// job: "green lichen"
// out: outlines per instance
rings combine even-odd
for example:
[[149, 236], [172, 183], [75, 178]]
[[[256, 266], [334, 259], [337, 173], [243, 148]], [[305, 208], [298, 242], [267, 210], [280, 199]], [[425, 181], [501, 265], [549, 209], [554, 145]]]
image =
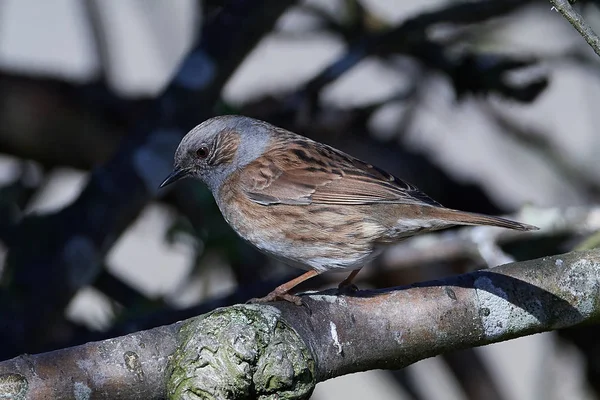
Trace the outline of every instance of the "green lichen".
[[0, 398], [5, 398], [18, 400], [25, 399], [28, 391], [28, 382], [25, 376], [17, 373], [6, 373], [0, 375]]
[[295, 331], [280, 318], [279, 310], [273, 307], [261, 305], [240, 305], [216, 310], [206, 315], [190, 320], [181, 327], [179, 334], [179, 345], [169, 364], [169, 377], [167, 385], [169, 399], [305, 399], [309, 397], [315, 385], [315, 364], [307, 347]]
[[136, 352], [130, 351], [126, 351], [123, 356], [126, 368], [131, 372], [135, 374], [138, 381], [142, 382], [144, 379], [144, 373], [140, 358]]

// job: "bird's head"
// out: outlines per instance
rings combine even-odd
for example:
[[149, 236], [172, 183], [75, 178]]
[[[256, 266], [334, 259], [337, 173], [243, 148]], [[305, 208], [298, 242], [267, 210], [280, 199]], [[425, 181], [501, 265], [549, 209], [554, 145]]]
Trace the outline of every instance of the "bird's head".
[[164, 187], [185, 177], [193, 177], [206, 183], [212, 191], [216, 190], [232, 173], [253, 161], [262, 154], [270, 139], [270, 131], [264, 122], [246, 117], [234, 115], [228, 115], [211, 118], [205, 121], [194, 128], [183, 138], [176, 151], [174, 159], [174, 168], [172, 172], [159, 187]]

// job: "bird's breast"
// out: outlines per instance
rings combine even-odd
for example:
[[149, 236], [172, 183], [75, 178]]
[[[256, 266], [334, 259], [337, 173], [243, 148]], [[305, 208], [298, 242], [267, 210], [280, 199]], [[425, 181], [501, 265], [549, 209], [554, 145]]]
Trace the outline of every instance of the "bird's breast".
[[239, 235], [262, 251], [295, 266], [307, 269], [314, 269], [322, 271], [334, 269], [357, 269], [377, 255], [376, 243], [383, 232], [383, 227], [371, 218], [359, 207], [308, 205], [260, 205], [247, 198], [243, 192], [230, 185], [224, 185], [221, 189], [217, 201], [224, 217], [228, 223]]

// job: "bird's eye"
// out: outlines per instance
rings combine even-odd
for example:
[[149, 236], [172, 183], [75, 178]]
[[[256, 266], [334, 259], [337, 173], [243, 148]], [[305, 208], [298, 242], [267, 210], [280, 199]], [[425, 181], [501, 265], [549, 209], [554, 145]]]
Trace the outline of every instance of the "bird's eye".
[[208, 147], [204, 146], [201, 146], [196, 152], [197, 157], [201, 159], [205, 159], [209, 154], [209, 150]]

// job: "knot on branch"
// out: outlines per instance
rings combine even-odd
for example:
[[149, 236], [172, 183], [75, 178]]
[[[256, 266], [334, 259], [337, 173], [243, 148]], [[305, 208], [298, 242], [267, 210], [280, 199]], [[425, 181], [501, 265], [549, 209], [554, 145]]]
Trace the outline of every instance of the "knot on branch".
[[304, 399], [310, 396], [316, 383], [315, 374], [315, 363], [309, 350], [298, 334], [280, 318], [280, 311], [273, 307], [261, 305], [239, 305], [220, 309], [186, 322], [179, 331], [179, 346], [169, 363], [167, 388], [170, 399], [292, 399]]

